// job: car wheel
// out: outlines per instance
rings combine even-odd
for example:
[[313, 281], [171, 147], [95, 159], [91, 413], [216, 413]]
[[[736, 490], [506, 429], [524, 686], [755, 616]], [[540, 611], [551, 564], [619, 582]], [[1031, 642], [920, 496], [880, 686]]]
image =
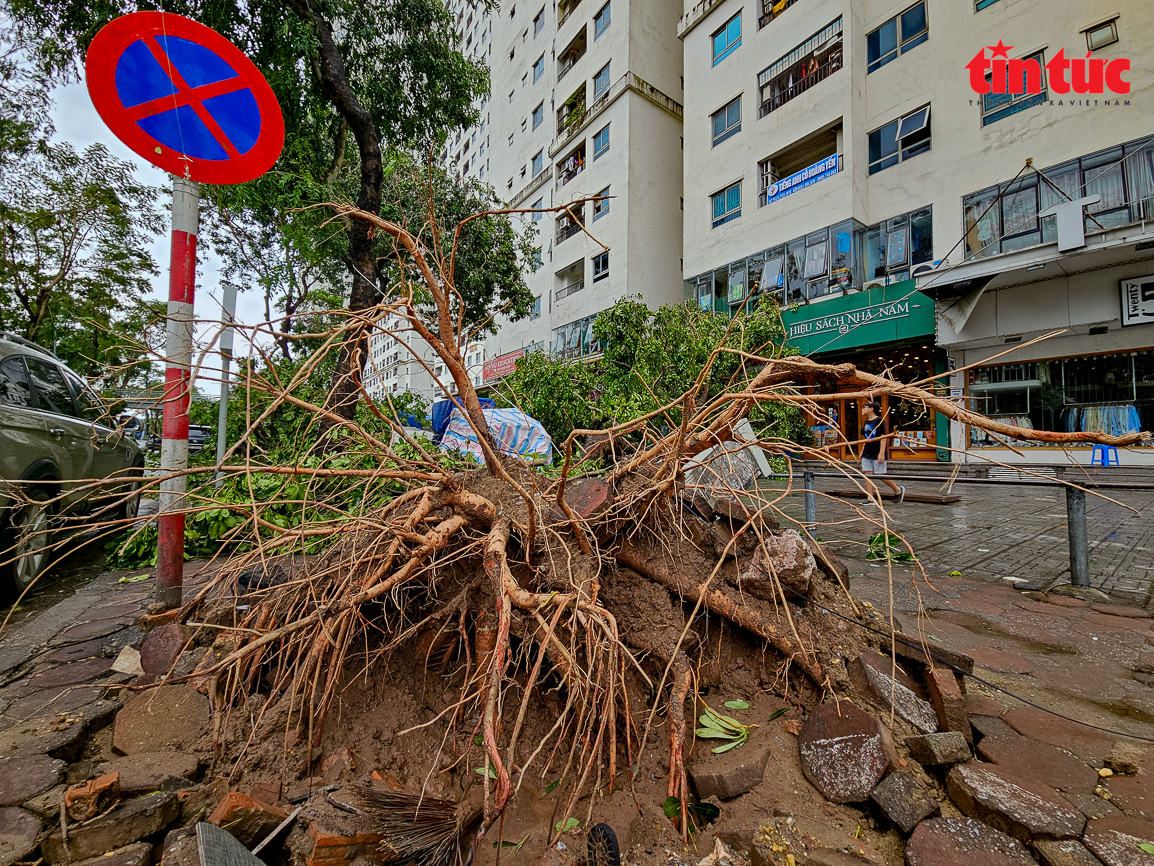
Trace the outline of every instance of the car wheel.
[[28, 500], [13, 512], [11, 522], [11, 536], [15, 545], [7, 552], [14, 560], [9, 566], [16, 589], [22, 591], [32, 584], [42, 571], [48, 559], [50, 508], [48, 504], [50, 497], [42, 491], [35, 490], [28, 492]]
[[119, 492], [121, 496], [132, 494], [119, 505], [117, 516], [119, 520], [135, 520], [139, 512], [140, 500], [141, 476], [143, 472], [143, 467], [134, 467], [130, 482]]

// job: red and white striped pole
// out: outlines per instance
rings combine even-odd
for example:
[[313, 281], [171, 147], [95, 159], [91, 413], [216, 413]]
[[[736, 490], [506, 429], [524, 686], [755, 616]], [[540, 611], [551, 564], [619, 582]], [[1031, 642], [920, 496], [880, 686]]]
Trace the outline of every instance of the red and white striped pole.
[[182, 590], [185, 517], [181, 510], [187, 487], [188, 442], [196, 255], [198, 224], [199, 183], [174, 175], [169, 298], [167, 312], [166, 362], [161, 457], [162, 478], [159, 497], [157, 573], [157, 600], [169, 610], [182, 604]]

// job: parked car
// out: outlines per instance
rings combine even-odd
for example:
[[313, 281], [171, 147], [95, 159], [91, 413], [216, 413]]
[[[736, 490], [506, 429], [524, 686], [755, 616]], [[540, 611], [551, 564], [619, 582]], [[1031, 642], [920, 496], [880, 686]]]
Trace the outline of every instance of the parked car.
[[50, 533], [57, 518], [94, 515], [95, 519], [134, 518], [138, 510], [140, 481], [144, 467], [144, 455], [138, 443], [117, 426], [101, 398], [78, 376], [49, 351], [18, 336], [0, 331], [0, 564], [0, 584], [14, 583], [18, 590], [28, 586], [50, 560]]
[[188, 446], [190, 451], [197, 451], [201, 450], [209, 445], [212, 428], [208, 426], [198, 425], [189, 425]]

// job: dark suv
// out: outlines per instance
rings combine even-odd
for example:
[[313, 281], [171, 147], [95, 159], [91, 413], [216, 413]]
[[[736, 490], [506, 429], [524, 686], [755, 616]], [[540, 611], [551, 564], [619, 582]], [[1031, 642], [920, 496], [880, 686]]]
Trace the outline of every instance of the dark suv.
[[[58, 517], [89, 514], [102, 507], [107, 510], [96, 519], [135, 518], [140, 494], [134, 495], [143, 475], [144, 455], [139, 445], [119, 428], [100, 397], [80, 377], [61, 363], [52, 353], [16, 335], [0, 332], [0, 583], [14, 582], [18, 590], [27, 587], [51, 559], [49, 523]], [[118, 504], [109, 510], [110, 501]]]

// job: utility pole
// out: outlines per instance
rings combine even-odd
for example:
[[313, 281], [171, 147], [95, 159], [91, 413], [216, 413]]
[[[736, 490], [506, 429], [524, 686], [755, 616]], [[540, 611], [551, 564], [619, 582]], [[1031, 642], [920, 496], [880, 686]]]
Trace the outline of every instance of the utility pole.
[[[217, 459], [218, 466], [222, 463], [227, 446], [227, 426], [229, 391], [230, 363], [232, 359], [234, 340], [234, 329], [237, 291], [235, 285], [226, 282], [224, 289], [223, 306], [222, 304], [224, 326], [220, 340], [221, 370], [221, 383], [218, 410]], [[215, 487], [220, 488], [223, 484], [224, 473], [219, 468], [215, 475]]]

